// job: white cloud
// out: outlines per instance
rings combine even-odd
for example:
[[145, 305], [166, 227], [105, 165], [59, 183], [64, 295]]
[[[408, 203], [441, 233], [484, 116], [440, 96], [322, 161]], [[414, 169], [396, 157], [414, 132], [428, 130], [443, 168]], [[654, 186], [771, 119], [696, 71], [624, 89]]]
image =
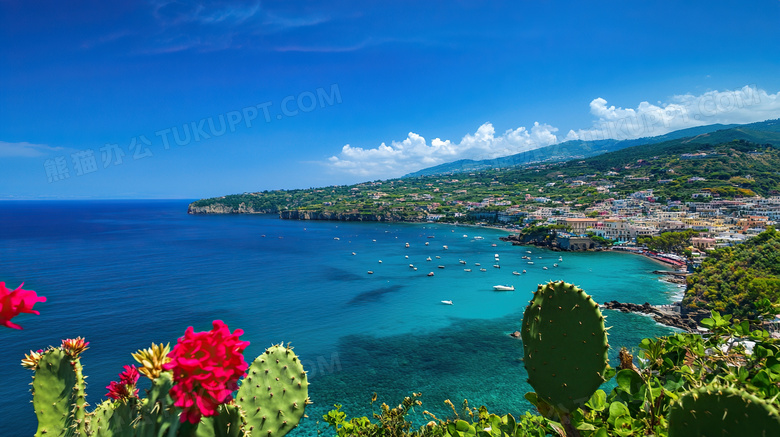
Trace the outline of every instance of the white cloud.
[[33, 144], [26, 142], [11, 143], [0, 141], [0, 157], [38, 157], [46, 155], [51, 152], [62, 151], [66, 149], [60, 147], [53, 147], [45, 145]]
[[590, 128], [569, 131], [565, 137], [556, 136], [557, 128], [537, 121], [530, 129], [523, 127], [508, 130], [497, 136], [493, 125], [489, 122], [484, 123], [472, 134], [467, 134], [458, 142], [435, 138], [428, 143], [425, 138], [411, 131], [403, 141], [392, 141], [388, 146], [385, 142], [374, 148], [354, 147], [348, 144], [343, 147], [340, 154], [330, 157], [326, 164], [334, 170], [373, 179], [398, 177], [417, 170], [461, 159], [488, 159], [506, 156], [570, 140], [631, 139], [661, 135], [681, 129], [718, 123], [727, 124], [740, 124], [780, 118], [780, 92], [771, 94], [754, 86], [746, 86], [741, 89], [730, 91], [710, 91], [697, 96], [690, 94], [674, 95], [669, 102], [653, 104], [643, 100], [635, 109], [610, 106], [604, 98], [599, 97], [592, 100], [589, 106], [594, 119]]

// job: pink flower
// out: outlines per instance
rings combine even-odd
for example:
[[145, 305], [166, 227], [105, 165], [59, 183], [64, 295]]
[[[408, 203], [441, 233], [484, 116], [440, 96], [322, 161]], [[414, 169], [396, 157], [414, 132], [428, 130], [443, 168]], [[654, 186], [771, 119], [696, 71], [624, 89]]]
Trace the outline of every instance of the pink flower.
[[201, 416], [214, 416], [219, 405], [232, 400], [232, 394], [238, 387], [238, 379], [245, 375], [248, 365], [244, 360], [243, 350], [249, 345], [249, 341], [240, 341], [239, 336], [243, 334], [243, 330], [237, 329], [231, 334], [226, 324], [219, 320], [214, 320], [212, 331], [195, 333], [192, 327], [188, 327], [184, 336], [178, 339], [178, 343], [168, 355], [172, 361], [163, 365], [163, 370], [172, 370], [175, 384], [170, 391], [175, 405], [183, 408], [181, 422], [199, 423]]
[[137, 397], [138, 391], [135, 386], [139, 378], [139, 373], [134, 365], [124, 365], [125, 370], [119, 374], [120, 382], [113, 381], [107, 386], [108, 392], [106, 396], [115, 400], [124, 400], [131, 397]]
[[10, 320], [21, 313], [29, 313], [39, 315], [38, 311], [32, 309], [35, 304], [39, 302], [45, 302], [46, 298], [42, 296], [37, 296], [36, 292], [32, 290], [22, 290], [23, 283], [16, 289], [12, 291], [6, 287], [5, 282], [0, 282], [0, 325], [15, 329], [22, 329], [22, 327], [10, 321]]

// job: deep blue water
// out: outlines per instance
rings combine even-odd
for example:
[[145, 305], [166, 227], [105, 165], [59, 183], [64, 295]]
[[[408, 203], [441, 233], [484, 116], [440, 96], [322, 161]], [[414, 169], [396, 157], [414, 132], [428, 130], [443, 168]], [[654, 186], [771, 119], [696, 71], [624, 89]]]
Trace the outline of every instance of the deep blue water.
[[[446, 418], [449, 409], [442, 402], [450, 398], [457, 406], [467, 397], [472, 406], [487, 405], [491, 411], [521, 413], [529, 409], [522, 395], [531, 389], [525, 382], [521, 343], [506, 334], [519, 329], [522, 313], [537, 283], [561, 279], [580, 285], [599, 302], [615, 299], [630, 302], [668, 303], [678, 290], [650, 273], [660, 265], [641, 257], [617, 253], [567, 253], [561, 254], [535, 248], [515, 247], [497, 240], [504, 232], [488, 229], [442, 225], [283, 221], [273, 216], [188, 216], [187, 201], [168, 201], [0, 202], [0, 280], [15, 289], [21, 282], [49, 300], [36, 306], [41, 315], [23, 315], [15, 319], [25, 330], [0, 329], [2, 381], [0, 388], [0, 428], [5, 436], [32, 436], [36, 427], [29, 388], [32, 373], [18, 365], [26, 352], [59, 343], [62, 338], [85, 336], [91, 347], [81, 358], [88, 378], [88, 401], [94, 405], [104, 398], [105, 386], [132, 360], [130, 353], [156, 342], [175, 342], [188, 326], [207, 331], [215, 318], [246, 332], [242, 338], [252, 342], [246, 353], [248, 362], [273, 343], [291, 342], [309, 372], [313, 405], [306, 409], [309, 417], [292, 436], [316, 435], [319, 418], [335, 403], [343, 404], [348, 414], [371, 414], [370, 397], [376, 391], [379, 401], [394, 405], [411, 392], [423, 392], [423, 408]], [[609, 311], [611, 357], [616, 357], [620, 345], [635, 347], [641, 338], [671, 332], [645, 317]], [[514, 284], [515, 292], [492, 292], [495, 284]], [[495, 254], [499, 254], [501, 269], [493, 268]], [[522, 255], [532, 256], [534, 265], [527, 264]], [[519, 277], [512, 270], [529, 272]], [[452, 306], [439, 303], [451, 299]]]

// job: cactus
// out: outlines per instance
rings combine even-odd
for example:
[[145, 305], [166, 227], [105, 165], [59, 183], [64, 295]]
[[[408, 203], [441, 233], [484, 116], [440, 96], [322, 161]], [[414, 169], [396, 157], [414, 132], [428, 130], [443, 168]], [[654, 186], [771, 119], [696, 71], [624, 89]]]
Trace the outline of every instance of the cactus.
[[220, 405], [217, 416], [207, 417], [202, 418], [196, 429], [195, 437], [242, 437], [246, 436], [244, 426], [246, 419], [244, 411], [238, 405]]
[[107, 400], [102, 403], [91, 413], [87, 416], [87, 435], [98, 437], [132, 437], [136, 435], [132, 423], [136, 417], [135, 400], [123, 401], [117, 401]]
[[775, 408], [767, 402], [745, 392], [731, 388], [714, 385], [710, 385], [688, 392], [672, 405], [669, 415], [669, 437], [692, 436], [751, 436], [764, 437], [780, 435], [780, 416]]
[[249, 366], [247, 377], [240, 385], [235, 402], [245, 411], [247, 420], [246, 429], [248, 436], [280, 437], [296, 427], [304, 412], [304, 408], [308, 401], [308, 381], [301, 362], [291, 348], [280, 345], [274, 345], [269, 348]]
[[[149, 363], [144, 363], [145, 375], [155, 377], [145, 399], [139, 399], [136, 394], [135, 385], [138, 375], [127, 386], [114, 382], [108, 387], [109, 393], [115, 400], [106, 400], [89, 413], [86, 409], [85, 383], [79, 356], [89, 344], [80, 338], [64, 340], [62, 346], [28, 354], [22, 361], [22, 365], [35, 371], [32, 384], [33, 402], [39, 425], [36, 437], [68, 436], [93, 437], [172, 437], [176, 436], [217, 437], [247, 437], [252, 435], [266, 437], [281, 437], [298, 425], [308, 401], [308, 383], [305, 370], [290, 346], [274, 345], [255, 360], [248, 370], [248, 375], [241, 383], [235, 403], [219, 405], [216, 416], [204, 417], [196, 424], [180, 421], [181, 409], [174, 405], [170, 392], [174, 384], [172, 371], [157, 371], [169, 349], [161, 345], [142, 357]], [[119, 378], [129, 378], [130, 366], [126, 366]]]
[[138, 431], [136, 435], [143, 436], [150, 435], [154, 436], [163, 435], [170, 429], [177, 429], [179, 424], [179, 418], [173, 409], [173, 401], [168, 393], [173, 384], [171, 372], [160, 372], [158, 377], [153, 380], [151, 388], [147, 390], [147, 397], [141, 401], [138, 423], [136, 427]]
[[529, 382], [541, 398], [561, 411], [570, 412], [586, 403], [604, 380], [603, 375], [607, 365], [608, 342], [603, 317], [596, 303], [581, 288], [559, 281], [539, 286], [525, 312], [521, 332], [524, 348], [524, 361], [529, 377]]
[[[42, 353], [36, 367], [32, 384], [33, 404], [38, 421], [37, 437], [46, 435], [46, 437], [64, 435], [66, 430], [72, 426], [73, 422], [72, 410], [76, 407], [74, 392], [83, 393], [83, 387], [76, 389], [77, 381], [76, 371], [69, 356], [63, 350], [52, 348]], [[83, 385], [83, 376], [81, 380]]]

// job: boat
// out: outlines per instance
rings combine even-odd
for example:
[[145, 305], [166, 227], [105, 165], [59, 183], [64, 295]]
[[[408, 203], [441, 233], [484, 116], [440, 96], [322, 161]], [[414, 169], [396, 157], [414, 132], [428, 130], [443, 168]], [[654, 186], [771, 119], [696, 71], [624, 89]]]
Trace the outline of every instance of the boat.
[[442, 300], [441, 303], [448, 305], [453, 305], [453, 302], [450, 300]]
[[431, 239], [435, 238], [435, 236], [427, 236], [427, 238]]
[[499, 257], [499, 254], [494, 254], [494, 257], [497, 258]]
[[467, 268], [463, 270], [466, 272], [470, 272], [473, 270], [469, 268]]
[[338, 237], [334, 237], [334, 240], [340, 240], [340, 238]]
[[428, 246], [429, 244], [430, 243], [426, 241], [425, 244], [425, 246]]
[[513, 271], [512, 274], [515, 275], [520, 275], [520, 273], [516, 271]]
[[496, 291], [513, 291], [515, 290], [514, 286], [500, 285], [496, 285], [492, 288]]
[[440, 259], [442, 257], [438, 256], [435, 256], [436, 259]]
[[432, 260], [429, 256], [428, 258], [427, 256], [426, 261], [432, 261]]
[[446, 245], [444, 245], [443, 248], [444, 250], [448, 250], [448, 246]]
[[432, 272], [430, 272], [426, 275], [430, 277], [435, 275], [434, 274], [433, 272]]
[[530, 253], [529, 254], [533, 252], [529, 251], [531, 250], [527, 250], [526, 253]]
[[558, 267], [558, 266], [557, 262], [556, 264], [553, 264], [553, 267]]
[[490, 245], [493, 247], [497, 247], [497, 244], [494, 243]]
[[382, 263], [382, 260], [378, 260], [378, 263]]
[[559, 256], [559, 260], [557, 261], [562, 262], [563, 261], [561, 256]]
[[408, 248], [410, 247], [410, 244], [409, 243], [405, 243], [405, 247]]
[[534, 263], [535, 262], [529, 261], [528, 260], [528, 264], [533, 265]]
[[484, 268], [480, 268], [480, 271], [484, 272], [488, 271]]
[[374, 272], [370, 270], [366, 273], [371, 274], [375, 273]]
[[468, 238], [468, 236], [469, 235], [465, 234], [464, 233], [463, 238]]
[[414, 265], [413, 264], [409, 264], [410, 269], [411, 268], [414, 268]]
[[549, 269], [545, 266], [544, 268], [543, 266], [543, 270], [547, 270]]
[[522, 273], [525, 274], [526, 272], [526, 270], [523, 270]]
[[406, 254], [405, 259], [408, 259], [410, 257], [407, 255]]
[[466, 264], [466, 261], [462, 260], [460, 260], [458, 261], [462, 264]]
[[352, 252], [352, 255], [356, 255], [356, 252]]
[[477, 240], [481, 240], [485, 238], [480, 236], [479, 236], [475, 236], [474, 239]]
[[496, 264], [492, 266], [495, 268], [500, 268], [500, 265]]
[[444, 269], [446, 267], [443, 265], [438, 265], [437, 267], [440, 269]]
[[481, 266], [481, 263], [475, 263], [475, 266]]
[[417, 267], [414, 267], [413, 270], [416, 271], [418, 270]]

